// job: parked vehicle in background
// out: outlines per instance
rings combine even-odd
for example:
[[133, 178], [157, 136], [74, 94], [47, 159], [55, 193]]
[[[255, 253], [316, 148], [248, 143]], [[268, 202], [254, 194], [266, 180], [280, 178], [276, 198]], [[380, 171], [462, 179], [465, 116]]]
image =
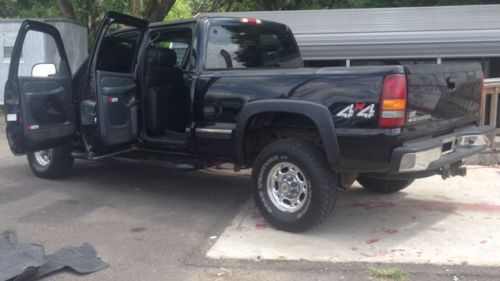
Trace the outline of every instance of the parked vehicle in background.
[[[477, 126], [483, 81], [480, 64], [471, 63], [436, 65], [398, 65], [344, 68], [304, 68], [295, 39], [286, 25], [252, 18], [207, 17], [173, 23], [152, 23], [110, 11], [101, 23], [90, 56], [82, 68], [72, 78], [59, 32], [50, 25], [33, 21], [25, 21], [16, 40], [6, 90], [7, 137], [12, 151], [15, 155], [27, 154], [29, 165], [36, 175], [43, 178], [56, 178], [69, 174], [74, 158], [97, 159], [116, 156], [190, 163], [200, 168], [222, 162], [234, 162], [236, 170], [252, 166], [253, 197], [262, 215], [277, 228], [293, 232], [305, 231], [325, 220], [333, 210], [338, 188], [347, 188], [356, 180], [368, 190], [381, 193], [392, 193], [407, 187], [414, 179], [439, 174], [446, 177], [466, 174], [461, 159], [481, 151], [491, 144], [493, 128]], [[18, 70], [24, 38], [38, 31], [60, 54], [52, 61], [34, 65], [32, 75], [19, 75]]]

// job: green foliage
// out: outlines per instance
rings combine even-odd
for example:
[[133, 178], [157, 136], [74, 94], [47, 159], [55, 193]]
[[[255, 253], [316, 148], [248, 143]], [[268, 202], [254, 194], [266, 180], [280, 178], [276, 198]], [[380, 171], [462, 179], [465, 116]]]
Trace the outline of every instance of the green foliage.
[[59, 13], [56, 0], [17, 0], [19, 1], [11, 0], [4, 0], [0, 2], [0, 18], [16, 18], [20, 17], [24, 18], [35, 17], [57, 17]]
[[193, 17], [192, 13], [193, 9], [192, 6], [192, 2], [187, 0], [177, 0], [167, 15], [165, 19], [165, 20], [169, 21], [183, 19], [187, 19]]
[[409, 279], [409, 273], [402, 269], [398, 268], [370, 268], [369, 271], [369, 276], [373, 278], [377, 279], [381, 281], [392, 280], [404, 281]]
[[368, 275], [372, 278], [373, 278], [377, 279], [381, 281], [390, 280], [396, 280], [400, 281], [409, 280], [410, 276], [410, 274], [406, 271], [402, 269], [396, 267], [390, 268], [379, 268], [371, 267], [368, 271]]

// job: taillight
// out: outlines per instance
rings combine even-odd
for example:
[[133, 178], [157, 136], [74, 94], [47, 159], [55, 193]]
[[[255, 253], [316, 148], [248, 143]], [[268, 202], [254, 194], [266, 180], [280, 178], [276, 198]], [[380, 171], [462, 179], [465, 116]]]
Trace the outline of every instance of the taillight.
[[244, 23], [253, 24], [262, 24], [262, 20], [253, 18], [240, 18], [240, 22]]
[[399, 128], [404, 126], [405, 121], [407, 98], [407, 88], [406, 75], [402, 74], [390, 74], [385, 77], [384, 80], [380, 103], [379, 122], [379, 126], [385, 128]]

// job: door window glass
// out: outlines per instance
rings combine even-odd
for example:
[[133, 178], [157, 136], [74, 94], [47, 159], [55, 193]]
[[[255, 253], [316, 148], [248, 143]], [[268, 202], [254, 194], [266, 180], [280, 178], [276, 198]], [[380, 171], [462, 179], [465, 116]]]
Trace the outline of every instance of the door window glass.
[[155, 32], [151, 34], [150, 39], [150, 43], [147, 50], [147, 55], [149, 59], [154, 53], [156, 49], [163, 48], [172, 49], [176, 54], [176, 67], [183, 69], [186, 67], [187, 61], [189, 57], [189, 53], [191, 46], [191, 41], [192, 37], [191, 33], [191, 29], [185, 28], [186, 29], [163, 31], [165, 32]]
[[20, 63], [18, 69], [18, 76], [29, 77], [39, 77], [62, 76], [69, 75], [69, 69], [65, 68], [66, 63], [61, 62], [61, 57], [54, 38], [49, 34], [37, 31], [29, 30], [26, 35], [22, 49], [23, 59], [23, 63]]
[[136, 29], [126, 25], [114, 23], [108, 29], [104, 38], [99, 47], [97, 58], [96, 67], [97, 70], [112, 72], [131, 73], [134, 68], [135, 59], [138, 47], [138, 43], [141, 33]]

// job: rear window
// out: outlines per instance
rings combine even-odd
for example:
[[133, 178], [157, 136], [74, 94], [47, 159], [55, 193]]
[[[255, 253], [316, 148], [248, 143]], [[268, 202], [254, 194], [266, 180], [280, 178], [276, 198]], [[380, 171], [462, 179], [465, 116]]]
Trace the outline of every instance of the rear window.
[[303, 65], [296, 42], [291, 32], [287, 27], [283, 25], [267, 23], [261, 24], [245, 24], [212, 25], [209, 29], [208, 43], [206, 53], [205, 68], [211, 69], [252, 68], [257, 67], [302, 67]]

